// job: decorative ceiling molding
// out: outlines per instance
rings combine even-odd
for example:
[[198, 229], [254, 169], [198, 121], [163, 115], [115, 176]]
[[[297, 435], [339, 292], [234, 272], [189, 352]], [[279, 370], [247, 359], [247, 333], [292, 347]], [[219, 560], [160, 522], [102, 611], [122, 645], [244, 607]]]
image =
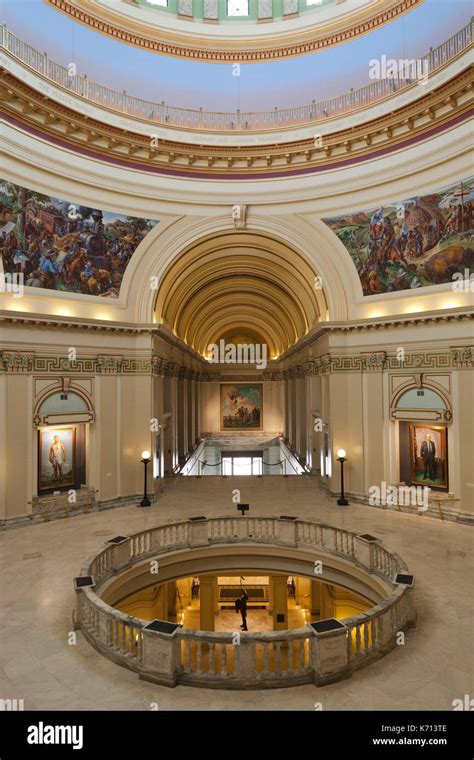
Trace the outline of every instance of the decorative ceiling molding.
[[373, 4], [358, 9], [353, 13], [318, 24], [317, 19], [308, 13], [308, 24], [297, 28], [288, 25], [289, 21], [283, 22], [285, 26], [271, 24], [271, 33], [265, 23], [260, 37], [250, 36], [218, 36], [219, 30], [214, 30], [216, 37], [201, 33], [201, 26], [197, 27], [183, 19], [178, 28], [172, 30], [164, 17], [163, 24], [154, 28], [137, 17], [133, 18], [117, 9], [101, 6], [88, 0], [44, 0], [51, 6], [81, 24], [123, 43], [166, 55], [210, 62], [259, 62], [306, 55], [338, 45], [366, 34], [392, 21], [420, 4], [424, 0], [379, 0], [375, 9]]
[[[474, 309], [458, 308], [419, 313], [419, 315], [405, 315], [339, 322], [328, 322], [320, 323], [307, 335], [280, 357], [281, 362], [289, 358], [329, 333], [356, 333], [376, 330], [381, 331], [409, 326], [432, 325], [455, 322], [474, 322]], [[24, 327], [31, 331], [33, 328], [67, 330], [96, 331], [107, 333], [142, 335], [148, 334], [158, 337], [168, 338], [162, 331], [162, 326], [153, 323], [147, 324], [129, 324], [95, 319], [91, 320], [67, 317], [47, 317], [43, 315], [0, 310], [0, 326]], [[176, 337], [172, 336], [174, 345], [195, 359], [203, 362], [206, 361]], [[456, 346], [456, 351], [461, 352], [464, 346]], [[462, 362], [463, 355], [459, 353], [457, 361]]]
[[432, 326], [454, 322], [472, 322], [474, 318], [474, 309], [462, 308], [442, 311], [425, 312], [415, 316], [403, 315], [384, 318], [374, 318], [366, 320], [354, 320], [343, 323], [326, 323], [318, 325], [316, 329], [299, 341], [297, 345], [293, 346], [283, 355], [279, 357], [280, 361], [294, 361], [299, 354], [321, 339], [324, 334], [331, 333], [355, 333], [371, 331], [379, 331], [416, 326]]
[[104, 122], [94, 120], [40, 94], [7, 71], [1, 71], [0, 101], [5, 119], [16, 126], [57, 146], [119, 166], [166, 175], [215, 179], [245, 179], [290, 176], [329, 170], [371, 160], [428, 139], [465, 121], [472, 115], [473, 71], [469, 68], [443, 85], [412, 103], [368, 123], [325, 135], [320, 146], [313, 138], [272, 145], [270, 134], [268, 144], [245, 147], [197, 145], [162, 139], [153, 148], [149, 136], [119, 129]]

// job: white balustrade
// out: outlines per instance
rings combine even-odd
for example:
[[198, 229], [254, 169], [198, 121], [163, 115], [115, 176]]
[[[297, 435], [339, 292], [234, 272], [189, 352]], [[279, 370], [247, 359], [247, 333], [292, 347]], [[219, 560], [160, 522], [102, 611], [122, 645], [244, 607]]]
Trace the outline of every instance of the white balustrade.
[[[77, 588], [77, 623], [86, 637], [101, 653], [139, 673], [141, 678], [169, 685], [180, 683], [238, 688], [291, 685], [314, 682], [318, 684], [332, 682], [394, 648], [397, 633], [414, 622], [413, 589], [394, 583], [396, 573], [407, 573], [407, 567], [398, 555], [392, 554], [375, 539], [320, 523], [272, 518], [237, 518], [220, 517], [193, 522], [189, 521], [148, 529], [101, 550], [82, 570], [82, 575], [93, 575], [96, 588]], [[180, 548], [206, 545], [241, 542], [252, 544], [265, 543], [277, 547], [287, 545], [290, 525], [297, 548], [314, 548], [319, 559], [324, 549], [383, 577], [391, 591], [386, 599], [365, 612], [342, 621], [344, 628], [315, 633], [311, 627], [263, 633], [232, 633], [197, 631], [179, 628], [170, 636], [146, 628], [148, 622], [121, 613], [100, 599], [100, 584], [113, 575], [147, 557], [158, 557]], [[193, 543], [197, 534], [200, 544]], [[198, 534], [192, 532], [198, 526]]]
[[[405, 76], [394, 79], [384, 78], [349, 93], [308, 105], [262, 112], [248, 112], [224, 113], [178, 108], [130, 96], [122, 91], [113, 90], [77, 74], [71, 77], [66, 66], [50, 61], [47, 57], [25, 42], [3, 25], [0, 39], [2, 47], [20, 61], [58, 85], [98, 105], [117, 112], [162, 125], [206, 131], [230, 131], [241, 132], [277, 129], [321, 122], [373, 105], [410, 87], [416, 82], [409, 67]], [[467, 25], [437, 47], [419, 58], [428, 61], [428, 68], [430, 77], [471, 45], [473, 21]]]

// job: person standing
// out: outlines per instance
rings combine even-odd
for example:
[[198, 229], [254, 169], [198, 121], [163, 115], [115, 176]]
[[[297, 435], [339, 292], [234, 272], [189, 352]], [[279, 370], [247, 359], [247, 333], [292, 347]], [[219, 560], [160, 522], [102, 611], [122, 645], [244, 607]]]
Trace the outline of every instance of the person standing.
[[235, 604], [236, 612], [240, 612], [242, 620], [242, 623], [240, 627], [243, 631], [248, 631], [247, 622], [247, 605], [248, 595], [244, 588], [242, 589], [240, 597], [235, 600]]
[[54, 481], [61, 482], [63, 475], [63, 466], [66, 462], [66, 450], [58, 435], [55, 435], [49, 451], [49, 461], [53, 468], [54, 477]]
[[435, 448], [435, 444], [430, 433], [428, 433], [425, 440], [422, 442], [420, 452], [424, 465], [424, 480], [428, 478], [433, 481], [436, 479], [435, 466], [435, 456], [436, 452]]

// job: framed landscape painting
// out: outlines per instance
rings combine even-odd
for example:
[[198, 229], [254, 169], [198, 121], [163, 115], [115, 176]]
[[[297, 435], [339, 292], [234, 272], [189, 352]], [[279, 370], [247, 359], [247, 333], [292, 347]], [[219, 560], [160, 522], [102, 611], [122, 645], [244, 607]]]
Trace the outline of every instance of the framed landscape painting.
[[75, 482], [75, 461], [76, 427], [56, 428], [39, 431], [38, 464], [38, 492], [42, 491], [73, 487]]
[[431, 488], [448, 490], [447, 432], [446, 427], [440, 426], [416, 425], [410, 425], [411, 486], [425, 485]]
[[263, 420], [262, 410], [263, 390], [263, 386], [260, 382], [256, 384], [221, 384], [220, 389], [221, 430], [262, 430]]

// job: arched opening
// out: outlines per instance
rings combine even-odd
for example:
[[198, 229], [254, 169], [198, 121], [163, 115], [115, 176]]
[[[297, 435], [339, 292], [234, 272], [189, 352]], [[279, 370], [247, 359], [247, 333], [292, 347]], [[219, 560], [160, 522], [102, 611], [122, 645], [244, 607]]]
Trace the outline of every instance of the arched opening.
[[207, 359], [210, 346], [220, 341], [243, 340], [253, 343], [257, 340], [267, 345], [271, 359], [276, 359], [305, 335], [319, 322], [327, 318], [327, 304], [317, 273], [303, 257], [287, 244], [261, 233], [240, 230], [223, 233], [206, 238], [184, 251], [169, 268], [161, 282], [156, 301], [155, 312], [156, 321], [166, 326], [189, 346]]

